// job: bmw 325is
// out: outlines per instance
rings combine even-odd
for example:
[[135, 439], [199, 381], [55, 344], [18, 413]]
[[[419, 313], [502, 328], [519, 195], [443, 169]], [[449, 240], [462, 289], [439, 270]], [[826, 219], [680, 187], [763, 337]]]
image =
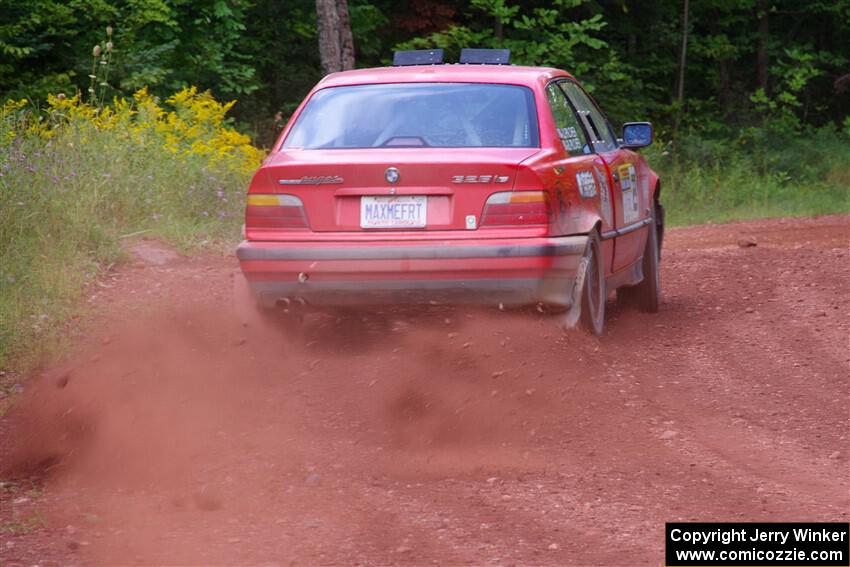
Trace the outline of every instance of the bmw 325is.
[[464, 50], [459, 64], [443, 64], [441, 50], [397, 52], [394, 66], [330, 74], [316, 85], [290, 119], [268, 158], [255, 174], [248, 190], [244, 238], [236, 253], [251, 291], [265, 309], [295, 303], [319, 306], [442, 303], [516, 306], [535, 305], [580, 309], [580, 321], [592, 334], [602, 334], [607, 296], [616, 289], [648, 311], [657, 311], [660, 298], [659, 261], [664, 224], [659, 179], [636, 149], [652, 143], [652, 126], [646, 122], [625, 123], [619, 138], [596, 103], [570, 74], [559, 69], [508, 65], [505, 50]]

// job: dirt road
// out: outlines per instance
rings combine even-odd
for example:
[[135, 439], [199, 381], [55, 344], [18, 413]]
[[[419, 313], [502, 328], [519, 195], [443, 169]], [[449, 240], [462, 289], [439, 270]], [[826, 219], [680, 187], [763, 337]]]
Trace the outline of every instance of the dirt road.
[[[660, 314], [649, 315], [608, 304], [608, 326], [602, 339], [559, 332], [552, 318], [537, 314], [439, 310], [417, 315], [394, 313], [361, 321], [313, 317], [301, 343], [234, 311], [231, 305], [234, 259], [227, 257], [176, 258], [142, 249], [141, 259], [105, 279], [88, 300], [99, 309], [71, 360], [26, 383], [13, 411], [0, 421], [0, 463], [5, 475], [0, 497], [0, 565], [104, 564], [329, 565], [663, 565], [663, 523], [672, 520], [848, 521], [848, 400], [849, 336], [848, 216], [812, 219], [778, 220], [670, 230], [663, 258], [664, 301]], [[753, 237], [758, 246], [738, 246]]]

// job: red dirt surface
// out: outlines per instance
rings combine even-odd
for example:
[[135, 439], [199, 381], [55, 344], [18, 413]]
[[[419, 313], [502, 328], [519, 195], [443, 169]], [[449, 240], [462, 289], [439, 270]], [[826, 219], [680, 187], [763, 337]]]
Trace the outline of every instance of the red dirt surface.
[[0, 563], [4, 565], [428, 565], [663, 565], [663, 524], [667, 521], [849, 521], [848, 482], [849, 217], [786, 219], [669, 230], [663, 255], [664, 304], [656, 316], [609, 304], [607, 327], [602, 339], [558, 330], [554, 316], [434, 308], [425, 313], [391, 312], [369, 318], [312, 316], [300, 341], [233, 306], [234, 258], [211, 256], [188, 258], [153, 253], [148, 241], [134, 262], [107, 278], [91, 302], [103, 307], [86, 328], [94, 328], [66, 362], [26, 382], [13, 410], [0, 421]]

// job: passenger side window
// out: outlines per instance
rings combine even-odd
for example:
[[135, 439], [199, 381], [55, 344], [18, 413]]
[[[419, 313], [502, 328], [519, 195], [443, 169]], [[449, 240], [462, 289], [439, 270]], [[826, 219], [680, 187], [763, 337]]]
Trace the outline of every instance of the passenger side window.
[[616, 150], [618, 146], [615, 135], [608, 121], [593, 101], [578, 84], [571, 81], [565, 81], [559, 84], [570, 100], [574, 104], [592, 139], [593, 147], [596, 152], [607, 152]]
[[547, 97], [553, 116], [558, 134], [566, 150], [570, 156], [577, 156], [592, 153], [585, 134], [576, 114], [563, 93], [554, 82], [547, 87]]

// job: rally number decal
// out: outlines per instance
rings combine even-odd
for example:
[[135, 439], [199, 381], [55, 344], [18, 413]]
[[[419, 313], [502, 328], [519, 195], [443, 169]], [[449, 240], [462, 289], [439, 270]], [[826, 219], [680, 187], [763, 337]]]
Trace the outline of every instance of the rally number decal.
[[596, 182], [593, 175], [590, 171], [579, 171], [576, 175], [576, 180], [579, 190], [579, 192], [582, 198], [591, 198], [597, 196], [597, 189]]

